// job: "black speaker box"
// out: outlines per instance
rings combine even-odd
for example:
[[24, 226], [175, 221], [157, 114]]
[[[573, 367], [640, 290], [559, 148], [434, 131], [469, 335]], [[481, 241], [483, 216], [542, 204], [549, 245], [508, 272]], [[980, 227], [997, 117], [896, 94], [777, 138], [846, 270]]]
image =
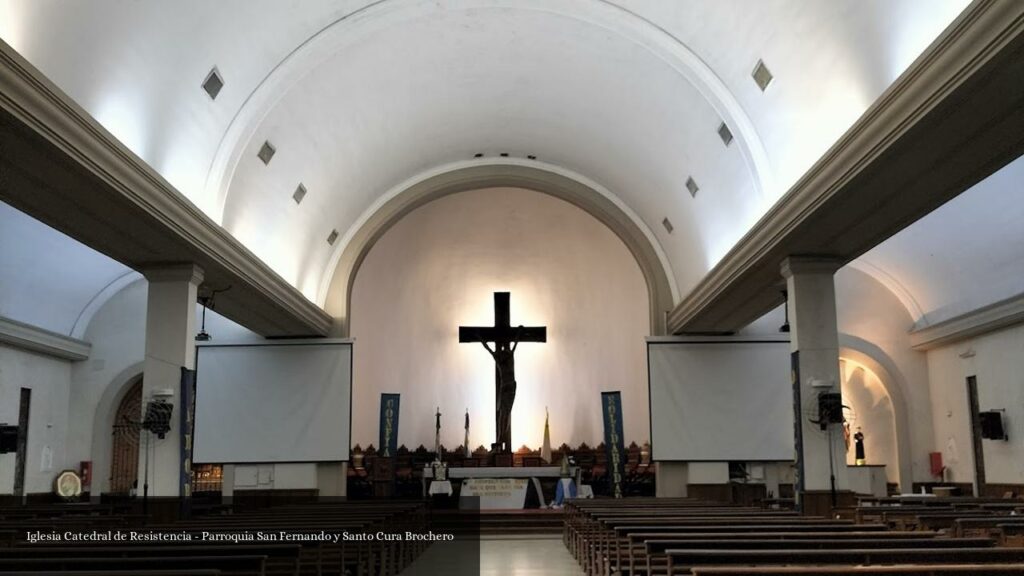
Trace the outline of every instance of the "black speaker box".
[[1003, 425], [1001, 412], [995, 411], [986, 411], [979, 414], [982, 438], [986, 439], [1001, 440], [1007, 439]]
[[837, 424], [843, 422], [842, 401], [840, 393], [820, 393], [818, 397], [819, 419], [819, 423], [823, 425], [828, 424]]
[[17, 451], [18, 431], [18, 427], [13, 425], [0, 425], [0, 454], [7, 453], [11, 453]]

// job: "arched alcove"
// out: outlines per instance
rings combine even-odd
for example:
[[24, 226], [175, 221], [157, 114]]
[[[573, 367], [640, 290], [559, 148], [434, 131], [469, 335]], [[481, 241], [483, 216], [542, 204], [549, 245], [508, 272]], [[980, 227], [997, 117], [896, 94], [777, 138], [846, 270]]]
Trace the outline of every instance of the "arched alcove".
[[[601, 391], [622, 390], [626, 441], [640, 444], [648, 439], [645, 337], [651, 331], [646, 280], [629, 248], [608, 227], [578, 207], [550, 195], [519, 188], [491, 188], [448, 195], [414, 209], [382, 235], [365, 257], [353, 282], [351, 334], [355, 341], [353, 406], [377, 406], [379, 393], [402, 393], [399, 442], [418, 444], [434, 436], [434, 408], [442, 411], [442, 443], [450, 449], [463, 442], [463, 412], [469, 408], [471, 423], [470, 440], [474, 447], [494, 441], [494, 362], [480, 344], [459, 344], [459, 325], [488, 326], [494, 322], [493, 291], [511, 292], [511, 325], [547, 326], [546, 344], [521, 343], [516, 353], [517, 396], [512, 415], [513, 443], [540, 446], [546, 408], [550, 409], [551, 442], [596, 445], [602, 438], [599, 404]], [[353, 443], [376, 443], [378, 424], [376, 411], [353, 412]]]
[[349, 336], [352, 288], [360, 266], [375, 243], [393, 226], [413, 210], [430, 202], [455, 193], [490, 188], [519, 188], [543, 193], [568, 202], [588, 213], [614, 233], [629, 250], [646, 280], [650, 323], [649, 334], [660, 335], [665, 333], [665, 317], [674, 305], [676, 298], [672, 274], [665, 257], [653, 236], [640, 219], [607, 193], [565, 175], [533, 167], [508, 164], [481, 165], [447, 171], [421, 180], [400, 191], [374, 210], [347, 241], [336, 255], [336, 265], [326, 291], [325, 310], [335, 318], [334, 336]]

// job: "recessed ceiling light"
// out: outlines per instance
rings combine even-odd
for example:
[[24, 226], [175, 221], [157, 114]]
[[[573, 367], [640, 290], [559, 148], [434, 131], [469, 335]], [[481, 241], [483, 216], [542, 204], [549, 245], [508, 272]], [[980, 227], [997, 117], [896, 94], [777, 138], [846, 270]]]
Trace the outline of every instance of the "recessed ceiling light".
[[673, 232], [674, 228], [672, 224], [668, 218], [667, 217], [663, 219], [662, 223], [667, 232], [670, 234]]
[[339, 234], [337, 230], [335, 229], [334, 231], [333, 229], [327, 238], [327, 241], [329, 245], [333, 245], [337, 239]]
[[258, 157], [267, 166], [276, 152], [275, 148], [269, 141], [265, 141], [258, 152]]
[[717, 132], [723, 142], [727, 146], [729, 146], [733, 140], [733, 135], [725, 122], [722, 122], [719, 127]]
[[688, 177], [686, 181], [685, 185], [692, 197], [696, 196], [699, 190], [698, 185], [692, 177]]
[[292, 197], [296, 204], [300, 204], [305, 196], [307, 192], [306, 187], [300, 182]]
[[202, 87], [213, 101], [224, 86], [224, 81], [216, 67], [214, 67], [203, 82]]
[[766, 66], [763, 61], [759, 59], [752, 73], [752, 77], [762, 92], [766, 90], [766, 89], [773, 80], [773, 76]]

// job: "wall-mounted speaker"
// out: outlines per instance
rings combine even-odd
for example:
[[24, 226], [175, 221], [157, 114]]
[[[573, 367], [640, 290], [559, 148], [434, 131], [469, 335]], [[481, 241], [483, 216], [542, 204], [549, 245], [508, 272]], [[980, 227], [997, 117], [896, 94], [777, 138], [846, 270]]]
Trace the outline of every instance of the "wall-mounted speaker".
[[18, 427], [13, 425], [0, 425], [0, 454], [16, 452], [17, 448], [18, 434]]
[[979, 417], [981, 426], [981, 434], [983, 439], [1004, 440], [1008, 439], [1003, 426], [1002, 415], [1000, 411], [991, 410], [979, 413]]

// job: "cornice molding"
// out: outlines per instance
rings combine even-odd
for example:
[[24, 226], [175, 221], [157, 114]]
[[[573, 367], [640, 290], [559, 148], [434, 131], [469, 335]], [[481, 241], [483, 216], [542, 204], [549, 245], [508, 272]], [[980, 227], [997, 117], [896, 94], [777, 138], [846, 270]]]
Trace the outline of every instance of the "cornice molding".
[[[118, 141], [94, 119], [8, 45], [0, 42], [0, 107], [35, 134], [49, 142], [64, 156], [56, 160], [84, 168], [104, 184], [102, 202], [119, 206], [127, 204], [142, 217], [159, 225], [159, 233], [176, 243], [185, 246], [205, 271], [208, 282], [214, 279], [232, 284], [236, 289], [222, 296], [222, 303], [245, 291], [248, 305], [240, 305], [225, 315], [265, 335], [326, 335], [331, 325], [330, 317], [201, 211], [155, 171]], [[5, 198], [13, 194], [4, 178], [0, 180], [0, 195]], [[124, 262], [135, 268], [161, 263], [158, 259], [151, 262]], [[253, 309], [253, 301], [266, 306], [259, 317]]]
[[[745, 304], [750, 298], [728, 298], [739, 282], [750, 281], [745, 276], [754, 275], [767, 289], [769, 281], [782, 281], [765, 273], [766, 268], [777, 270], [789, 243], [812, 227], [824, 205], [845, 194], [850, 195], [856, 179], [864, 180], [879, 159], [926, 120], [926, 116], [940, 105], [957, 98], [956, 90], [985, 72], [985, 67], [1024, 33], [1024, 2], [1005, 2], [997, 0], [975, 0], [878, 99], [854, 124], [758, 222], [697, 285], [668, 316], [670, 333], [737, 330], [743, 325], [721, 326], [717, 316], [740, 320], [735, 314], [722, 313], [722, 309], [745, 306], [742, 320], [750, 321], [782, 301], [779, 296], [760, 296], [755, 305]], [[835, 245], [856, 247], [845, 254], [827, 250], [820, 255], [848, 262], [865, 250], [854, 242], [828, 237]], [[914, 220], [907, 216], [902, 219], [903, 227]]]
[[948, 319], [930, 326], [910, 331], [910, 344], [915, 350], [924, 351], [983, 335], [1004, 328], [1024, 323], [1024, 293]]
[[0, 316], [0, 343], [64, 360], [79, 361], [88, 359], [91, 349], [91, 344], [85, 341], [70, 337], [8, 318]]

